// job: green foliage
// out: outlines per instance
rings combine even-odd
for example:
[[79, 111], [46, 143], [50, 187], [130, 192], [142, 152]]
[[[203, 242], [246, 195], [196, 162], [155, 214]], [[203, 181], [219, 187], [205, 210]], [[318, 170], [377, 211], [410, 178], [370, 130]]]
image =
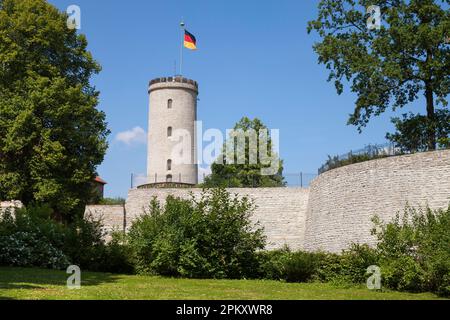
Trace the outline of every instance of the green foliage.
[[[435, 123], [435, 106], [448, 107], [447, 97], [450, 92], [449, 69], [450, 63], [449, 44], [445, 41], [450, 35], [450, 16], [448, 8], [449, 1], [434, 0], [414, 1], [398, 0], [394, 1], [386, 0], [371, 1], [367, 0], [321, 0], [318, 6], [319, 11], [317, 19], [309, 22], [308, 32], [316, 31], [322, 40], [313, 47], [319, 58], [319, 63], [324, 64], [330, 72], [328, 80], [334, 81], [337, 92], [341, 94], [346, 83], [350, 84], [352, 92], [356, 93], [357, 97], [355, 109], [349, 120], [349, 124], [356, 125], [360, 131], [366, 126], [372, 116], [378, 116], [391, 107], [395, 110], [403, 107], [418, 99], [422, 92], [425, 96], [427, 117], [431, 123]], [[370, 17], [366, 12], [370, 5], [377, 5], [381, 8], [382, 21], [380, 30], [370, 29], [366, 25]], [[428, 149], [436, 149], [436, 134], [434, 126], [429, 126], [426, 133]], [[399, 134], [408, 134], [408, 132], [399, 132]], [[408, 136], [402, 138], [407, 140]]]
[[424, 210], [416, 210], [412, 208], [406, 208], [402, 217], [398, 216], [393, 222], [384, 225], [378, 218], [374, 219], [375, 225], [373, 232], [379, 239], [377, 250], [379, 257], [379, 264], [381, 268], [384, 284], [395, 290], [420, 291], [428, 291], [437, 293], [441, 295], [450, 296], [449, 284], [450, 274], [450, 206], [448, 210], [433, 211], [429, 209]]
[[129, 261], [129, 257], [126, 247], [118, 244], [117, 239], [105, 244], [103, 228], [100, 222], [88, 217], [84, 219], [80, 219], [70, 224], [63, 224], [52, 220], [53, 210], [46, 206], [40, 206], [17, 210], [12, 215], [10, 211], [0, 215], [0, 265], [30, 267], [41, 267], [57, 269], [63, 269], [72, 264], [77, 265], [83, 270], [127, 273], [132, 271], [132, 266]]
[[61, 233], [61, 227], [49, 221], [46, 217], [50, 211], [46, 208], [30, 210], [29, 215], [26, 215], [23, 210], [17, 212], [14, 217], [10, 211], [5, 212], [0, 218], [0, 265], [28, 267], [32, 266], [58, 269], [63, 268], [69, 264], [68, 258], [61, 249], [64, 239]]
[[0, 265], [6, 265], [28, 267], [32, 266], [54, 268], [62, 268], [68, 265], [69, 259], [62, 249], [64, 242], [64, 238], [63, 227], [49, 219], [51, 212], [49, 208], [45, 206], [40, 208], [33, 208], [27, 211], [23, 209], [15, 211], [14, 215], [9, 211], [0, 216]]
[[369, 276], [367, 273], [368, 266], [377, 265], [378, 261], [376, 250], [366, 245], [353, 244], [348, 250], [344, 250], [341, 255], [329, 254], [328, 256], [324, 256], [325, 260], [319, 273], [324, 280], [335, 282], [358, 284], [365, 283]]
[[101, 270], [102, 262], [105, 250], [104, 233], [101, 222], [91, 217], [87, 217], [82, 219], [78, 219], [65, 230], [65, 236], [64, 251], [68, 253], [73, 263], [83, 269], [87, 269], [88, 268], [93, 271]]
[[393, 142], [399, 148], [404, 152], [415, 152], [428, 150], [428, 133], [430, 129], [436, 132], [436, 140], [439, 148], [450, 148], [450, 111], [446, 110], [436, 110], [433, 122], [426, 116], [410, 114], [404, 114], [402, 119], [398, 118], [393, 118], [392, 121], [398, 131], [393, 134], [387, 134], [386, 138]]
[[317, 253], [305, 252], [300, 251], [291, 253], [286, 261], [285, 268], [285, 280], [289, 282], [308, 282], [314, 279], [317, 273], [317, 271], [323, 259], [324, 255]]
[[126, 201], [124, 198], [118, 197], [116, 198], [104, 198], [99, 200], [97, 204], [102, 205], [124, 205]]
[[280, 250], [264, 251], [258, 252], [259, 266], [259, 272], [258, 276], [265, 279], [274, 280], [285, 280], [286, 278], [285, 266], [290, 255], [292, 251], [287, 247]]
[[399, 214], [394, 221], [384, 224], [377, 218], [373, 219], [375, 226], [373, 232], [377, 237], [379, 241], [376, 248], [372, 248], [366, 245], [352, 245], [350, 249], [344, 251], [340, 254], [318, 252], [314, 253], [284, 250], [260, 253], [260, 278], [273, 279], [300, 282], [316, 281], [343, 284], [361, 284], [366, 282], [369, 276], [367, 270], [369, 266], [380, 266], [382, 278], [382, 286], [394, 290], [417, 292], [431, 292], [450, 297], [450, 209], [434, 211], [430, 210], [417, 210], [407, 207], [401, 219]]
[[121, 231], [116, 231], [112, 233], [112, 237], [111, 241], [107, 243], [102, 263], [99, 270], [106, 272], [128, 274], [134, 273], [133, 254], [131, 248], [127, 243], [126, 235]]
[[328, 160], [326, 162], [319, 170], [320, 174], [327, 171], [334, 169], [352, 164], [359, 163], [372, 160], [384, 158], [391, 155], [386, 151], [384, 146], [369, 145], [361, 152], [354, 153], [350, 151], [348, 154], [341, 156], [333, 156], [335, 157], [328, 156]]
[[168, 276], [179, 276], [193, 278], [236, 278], [251, 277], [258, 268], [258, 260], [256, 250], [264, 248], [264, 237], [261, 229], [254, 230], [249, 218], [254, 208], [253, 202], [246, 198], [240, 198], [236, 195], [232, 196], [223, 189], [213, 189], [204, 191], [199, 199], [185, 200], [169, 196], [163, 206], [154, 198], [150, 204], [149, 211], [133, 223], [128, 236], [129, 244], [133, 251], [136, 270], [141, 273], [150, 273]]
[[21, 200], [25, 205], [46, 203], [50, 205], [59, 219], [70, 221], [81, 215], [85, 204], [91, 196], [91, 181], [95, 176], [96, 166], [101, 163], [107, 148], [106, 137], [108, 133], [106, 126], [104, 113], [96, 109], [99, 94], [89, 82], [92, 75], [100, 72], [100, 67], [87, 50], [86, 38], [67, 28], [67, 16], [43, 0], [2, 0], [0, 4], [0, 199], [12, 199]]
[[[267, 145], [268, 155], [271, 159], [272, 163], [279, 164], [276, 174], [264, 175], [261, 172], [263, 168], [269, 168], [270, 165], [265, 164], [260, 157], [260, 133], [268, 128], [257, 118], [251, 120], [245, 116], [235, 125], [234, 130], [243, 132], [248, 135], [245, 139], [245, 143], [239, 144], [239, 140], [231, 134], [224, 146], [222, 153], [211, 167], [213, 173], [206, 177], [203, 186], [208, 188], [217, 187], [281, 187], [286, 185], [283, 176], [283, 163], [274, 151], [272, 147], [272, 139], [268, 137]], [[245, 160], [245, 164], [240, 164], [238, 160], [238, 156], [241, 152], [244, 156]], [[252, 152], [256, 157], [256, 164], [250, 164], [250, 159]], [[253, 144], [250, 137], [252, 132], [255, 134]], [[232, 163], [227, 163], [227, 159], [234, 159]]]
[[360, 284], [365, 282], [368, 277], [366, 273], [368, 267], [377, 264], [377, 258], [376, 251], [366, 245], [353, 245], [350, 249], [338, 254], [322, 252], [308, 252], [300, 251], [292, 252], [288, 249], [260, 253], [261, 277], [266, 279], [283, 280], [290, 282], [309, 282], [313, 281], [337, 283], [342, 284]]

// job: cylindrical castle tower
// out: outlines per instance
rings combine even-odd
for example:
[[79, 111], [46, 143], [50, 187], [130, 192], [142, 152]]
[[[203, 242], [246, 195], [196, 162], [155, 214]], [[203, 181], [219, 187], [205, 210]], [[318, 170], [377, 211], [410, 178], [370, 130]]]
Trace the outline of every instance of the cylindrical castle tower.
[[198, 85], [195, 81], [181, 77], [169, 77], [167, 78], [158, 78], [151, 81], [149, 87], [149, 120], [147, 174], [149, 184], [165, 184], [196, 185], [198, 181], [198, 174], [196, 140], [197, 103]]

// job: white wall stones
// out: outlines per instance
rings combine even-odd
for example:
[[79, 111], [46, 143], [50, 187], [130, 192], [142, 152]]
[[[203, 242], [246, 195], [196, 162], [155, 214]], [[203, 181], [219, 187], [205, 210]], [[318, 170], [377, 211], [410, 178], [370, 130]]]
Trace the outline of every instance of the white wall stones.
[[360, 163], [343, 167], [324, 173], [311, 183], [306, 225], [304, 249], [309, 250], [324, 250], [334, 252], [339, 252], [349, 246], [352, 242], [374, 244], [376, 240], [369, 234], [373, 226], [371, 220], [373, 216], [377, 215], [385, 221], [391, 221], [398, 212], [403, 212], [407, 203], [413, 207], [424, 206], [428, 205], [435, 209], [448, 207], [450, 200], [450, 150], [394, 157]]
[[102, 223], [103, 224], [108, 235], [106, 240], [109, 240], [110, 238], [109, 234], [113, 231], [125, 231], [125, 213], [123, 205], [90, 205], [86, 207], [85, 212], [85, 216], [90, 215], [96, 219], [101, 219]]

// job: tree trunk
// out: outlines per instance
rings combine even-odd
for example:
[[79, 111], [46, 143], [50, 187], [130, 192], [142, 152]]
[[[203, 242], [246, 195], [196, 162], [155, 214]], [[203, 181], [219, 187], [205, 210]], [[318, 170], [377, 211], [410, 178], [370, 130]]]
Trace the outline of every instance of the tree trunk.
[[[425, 81], [425, 94], [427, 109], [428, 129], [427, 127], [428, 151], [436, 150], [436, 124], [434, 103], [434, 99], [432, 81], [433, 72], [431, 68], [427, 77], [427, 81]], [[432, 49], [428, 48], [427, 51], [426, 63], [429, 69], [433, 59], [433, 53]]]
[[430, 84], [426, 83], [425, 95], [426, 99], [427, 108], [428, 128], [427, 132], [428, 144], [428, 150], [436, 150], [436, 126], [435, 115], [434, 100], [433, 91]]

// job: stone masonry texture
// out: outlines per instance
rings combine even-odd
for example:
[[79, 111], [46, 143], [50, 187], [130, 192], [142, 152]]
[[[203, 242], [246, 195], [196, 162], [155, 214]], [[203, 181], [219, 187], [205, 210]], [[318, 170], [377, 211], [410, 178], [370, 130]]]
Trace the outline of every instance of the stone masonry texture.
[[90, 205], [86, 207], [85, 214], [86, 217], [91, 216], [96, 219], [100, 219], [104, 227], [104, 231], [108, 234], [107, 239], [108, 240], [110, 239], [110, 235], [112, 231], [124, 231], [126, 226], [126, 217], [123, 205]]
[[[433, 209], [447, 208], [450, 203], [450, 150], [445, 150], [373, 160], [343, 167], [324, 173], [313, 181], [309, 189], [287, 188], [227, 189], [230, 193], [253, 198], [257, 207], [252, 217], [254, 223], [258, 222], [264, 229], [268, 239], [267, 249], [276, 249], [287, 245], [294, 250], [301, 249], [311, 251], [323, 250], [337, 253], [348, 248], [353, 243], [365, 243], [373, 245], [377, 242], [370, 232], [373, 226], [372, 219], [376, 214], [384, 221], [391, 221], [398, 213], [402, 213], [407, 205], [415, 208], [428, 206]], [[103, 215], [108, 230], [115, 228], [129, 228], [133, 220], [145, 211], [154, 196], [162, 202], [169, 195], [184, 198], [190, 197], [191, 193], [198, 198], [202, 189], [131, 189], [125, 207], [115, 206], [90, 206], [87, 210], [94, 214]]]
[[[240, 196], [247, 196], [253, 199], [257, 208], [252, 216], [252, 222], [255, 224], [259, 222], [260, 226], [264, 228], [267, 239], [267, 249], [282, 248], [285, 244], [294, 249], [301, 249], [301, 245], [303, 241], [305, 226], [305, 216], [308, 198], [308, 190], [297, 188], [275, 188], [241, 189], [236, 188], [227, 190], [232, 194], [237, 194]], [[191, 193], [196, 197], [200, 196], [202, 189], [132, 189], [129, 193], [126, 205], [127, 221], [127, 225], [137, 217], [143, 214], [145, 210], [149, 207], [150, 201], [154, 197], [163, 202], [169, 195], [182, 198], [189, 198]]]
[[333, 252], [338, 252], [349, 247], [353, 243], [367, 243], [372, 245], [376, 243], [370, 231], [373, 227], [372, 219], [374, 215], [378, 215], [383, 221], [390, 221], [399, 213], [403, 213], [407, 204], [412, 207], [425, 207], [429, 205], [431, 209], [447, 208], [450, 202], [450, 150], [413, 154], [411, 155], [392, 157], [360, 163], [339, 168], [322, 174], [311, 183], [306, 222], [304, 249], [313, 251], [322, 250]]

